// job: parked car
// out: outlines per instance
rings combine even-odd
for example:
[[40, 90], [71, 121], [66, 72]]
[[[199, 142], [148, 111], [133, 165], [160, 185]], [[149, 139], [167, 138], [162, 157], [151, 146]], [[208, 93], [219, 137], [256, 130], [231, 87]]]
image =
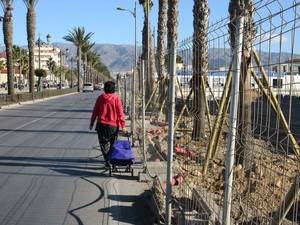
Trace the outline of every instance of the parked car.
[[102, 84], [95, 84], [94, 89], [95, 90], [102, 90], [104, 88], [100, 85]]
[[68, 87], [63, 83], [62, 83], [60, 88], [60, 84], [57, 84], [57, 89], [66, 89]]
[[94, 88], [93, 83], [84, 83], [83, 86], [83, 92], [93, 92], [94, 90]]

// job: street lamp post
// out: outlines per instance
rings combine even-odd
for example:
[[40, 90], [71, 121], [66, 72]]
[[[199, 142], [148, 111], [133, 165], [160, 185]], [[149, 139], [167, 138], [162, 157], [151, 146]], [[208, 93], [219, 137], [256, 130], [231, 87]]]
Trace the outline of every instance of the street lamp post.
[[71, 76], [71, 88], [73, 88], [73, 63], [74, 59], [72, 56], [70, 60], [71, 60], [71, 66], [70, 70]]
[[[67, 47], [65, 50], [65, 53], [66, 65], [68, 65], [68, 56], [69, 50]], [[66, 81], [66, 76], [65, 79]]]
[[47, 41], [48, 46], [50, 44], [50, 40], [51, 38], [50, 34], [46, 34], [48, 35], [46, 37]]
[[132, 100], [131, 105], [132, 103], [131, 112], [131, 132], [133, 136], [133, 143], [134, 145], [135, 132], [134, 134], [135, 128], [135, 94], [136, 84], [135, 80], [137, 65], [137, 21], [136, 2], [135, 0], [134, 11], [130, 10], [119, 7], [118, 6], [117, 10], [130, 12], [134, 18], [135, 39], [135, 53], [134, 66], [134, 70], [132, 76]]
[[41, 66], [41, 39], [39, 34], [39, 37], [37, 41], [38, 45], [38, 67], [40, 70]]
[[59, 53], [60, 59], [60, 84], [59, 89], [62, 89], [62, 64], [63, 66], [62, 62], [63, 58], [63, 53], [61, 49]]

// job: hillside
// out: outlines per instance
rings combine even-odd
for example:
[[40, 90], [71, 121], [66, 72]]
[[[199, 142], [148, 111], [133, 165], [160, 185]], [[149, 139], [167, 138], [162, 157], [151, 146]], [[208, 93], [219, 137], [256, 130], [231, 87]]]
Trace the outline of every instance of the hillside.
[[[124, 45], [104, 44], [95, 44], [94, 48], [101, 56], [101, 58], [104, 64], [108, 67], [111, 72], [126, 72], [131, 70], [133, 65], [134, 65], [134, 46], [132, 45]], [[75, 55], [76, 51], [76, 50], [74, 46], [70, 44], [60, 43], [55, 43], [54, 45], [58, 47], [63, 49], [68, 48], [70, 49], [70, 54]], [[140, 49], [142, 48], [138, 48], [138, 52]]]
[[[96, 44], [94, 48], [101, 56], [103, 63], [108, 67], [111, 72], [119, 72], [130, 71], [134, 62], [134, 45], [126, 45], [104, 44]], [[230, 50], [228, 49], [217, 48], [213, 48], [209, 50], [209, 60], [210, 68], [214, 69], [215, 68], [226, 66], [230, 63]], [[281, 63], [290, 58], [291, 54], [283, 52], [279, 55], [278, 53], [270, 53], [270, 58], [268, 52], [261, 52], [261, 58], [264, 65], [273, 64], [277, 64], [280, 56]], [[63, 49], [69, 48], [71, 53], [75, 55], [76, 50], [74, 46], [70, 44], [62, 43], [55, 43], [54, 45], [59, 47]], [[295, 55], [293, 56], [300, 59], [300, 55]], [[138, 52], [141, 52], [141, 47], [138, 47]], [[192, 62], [190, 54], [189, 62]]]

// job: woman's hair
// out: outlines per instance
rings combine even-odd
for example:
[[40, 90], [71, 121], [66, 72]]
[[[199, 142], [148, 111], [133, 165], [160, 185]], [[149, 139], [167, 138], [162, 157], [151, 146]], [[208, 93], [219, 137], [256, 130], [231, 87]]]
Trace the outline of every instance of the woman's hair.
[[105, 93], [114, 93], [115, 91], [115, 82], [111, 81], [107, 81], [106, 83], [105, 81], [104, 88]]

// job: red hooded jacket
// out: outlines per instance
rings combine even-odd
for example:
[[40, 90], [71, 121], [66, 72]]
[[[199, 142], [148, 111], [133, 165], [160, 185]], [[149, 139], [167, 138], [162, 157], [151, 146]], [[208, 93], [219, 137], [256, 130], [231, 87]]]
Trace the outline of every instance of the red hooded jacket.
[[119, 96], [117, 94], [113, 93], [103, 93], [103, 94], [99, 96], [95, 104], [92, 115], [91, 120], [91, 125], [93, 125], [97, 117], [99, 123], [108, 125], [116, 127], [124, 128], [125, 124], [125, 117], [123, 109], [122, 103]]

